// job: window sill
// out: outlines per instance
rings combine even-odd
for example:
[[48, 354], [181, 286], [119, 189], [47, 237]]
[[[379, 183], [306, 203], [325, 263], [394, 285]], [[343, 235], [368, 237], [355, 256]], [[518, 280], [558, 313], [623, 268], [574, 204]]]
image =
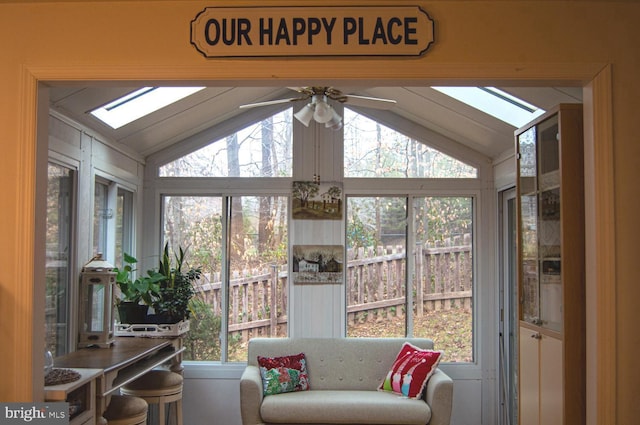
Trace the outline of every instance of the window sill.
[[212, 361], [183, 361], [185, 379], [240, 379], [241, 376], [246, 366], [245, 362], [224, 363]]

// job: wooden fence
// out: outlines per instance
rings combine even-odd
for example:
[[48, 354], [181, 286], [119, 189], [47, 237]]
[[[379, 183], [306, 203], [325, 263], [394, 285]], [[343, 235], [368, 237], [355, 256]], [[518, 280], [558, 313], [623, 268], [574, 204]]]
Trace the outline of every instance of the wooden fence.
[[[345, 274], [347, 289], [347, 311], [349, 323], [383, 314], [403, 315], [406, 302], [406, 267], [406, 253], [403, 247], [379, 247], [366, 249], [348, 250], [347, 255], [347, 267]], [[470, 235], [465, 235], [432, 247], [417, 245], [415, 251], [415, 285], [411, 290], [414, 312], [419, 318], [427, 311], [456, 308], [470, 309], [472, 300], [472, 275], [471, 240]], [[286, 336], [287, 315], [288, 273], [274, 265], [266, 269], [247, 271], [233, 275], [230, 284], [229, 332], [241, 334], [244, 341], [253, 336]], [[216, 315], [220, 315], [222, 302], [220, 276], [213, 276], [209, 282], [199, 286], [200, 295], [212, 306]]]

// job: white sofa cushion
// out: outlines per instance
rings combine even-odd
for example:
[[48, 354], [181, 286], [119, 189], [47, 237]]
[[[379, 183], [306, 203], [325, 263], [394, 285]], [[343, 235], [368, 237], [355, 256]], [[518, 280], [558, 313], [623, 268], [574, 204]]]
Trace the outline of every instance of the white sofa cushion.
[[396, 394], [376, 391], [340, 390], [313, 390], [309, 391], [281, 394], [265, 397], [260, 408], [260, 413], [264, 421], [268, 423], [287, 423], [294, 424], [298, 423], [321, 424], [418, 424], [423, 425], [428, 423], [431, 417], [431, 411], [427, 403], [421, 400], [404, 398]]

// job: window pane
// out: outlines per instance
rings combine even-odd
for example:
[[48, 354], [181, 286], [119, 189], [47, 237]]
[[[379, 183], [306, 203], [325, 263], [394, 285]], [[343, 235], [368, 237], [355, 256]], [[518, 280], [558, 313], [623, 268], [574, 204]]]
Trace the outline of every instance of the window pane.
[[[473, 292], [472, 259], [472, 197], [421, 197], [417, 198], [391, 197], [379, 198], [347, 197], [347, 335], [351, 337], [399, 337], [408, 336], [432, 338], [437, 349], [445, 350], [445, 362], [469, 362], [473, 360], [472, 313]], [[411, 261], [407, 262], [407, 255], [406, 212], [408, 202], [412, 202], [414, 239]], [[411, 289], [407, 294], [407, 276], [410, 280]]]
[[425, 144], [413, 139], [372, 120], [345, 108], [344, 113], [344, 151], [345, 177], [392, 178], [477, 178], [477, 169], [429, 147]]
[[133, 193], [129, 191], [119, 188], [117, 193], [116, 218], [115, 258], [114, 263], [116, 267], [121, 268], [123, 264], [123, 256], [125, 252], [129, 253], [133, 252], [133, 202]]
[[[185, 360], [215, 360], [246, 361], [246, 344], [249, 338], [256, 336], [287, 336], [287, 212], [288, 198], [267, 196], [212, 197], [164, 196], [164, 237], [175, 250], [179, 247], [188, 248], [187, 261], [193, 267], [202, 266], [203, 276], [196, 289], [196, 295], [191, 304], [192, 311], [190, 329], [185, 339], [186, 351]], [[228, 345], [224, 351], [220, 345], [220, 334], [222, 327], [222, 318], [226, 313], [228, 318]], [[223, 252], [229, 252], [229, 263], [228, 276], [223, 275]], [[231, 213], [225, 226], [226, 215], [222, 213], [225, 200], [231, 205]], [[223, 227], [229, 228], [230, 246], [226, 246], [223, 236]], [[223, 310], [223, 283], [228, 292], [228, 303]]]
[[107, 105], [91, 111], [91, 114], [111, 127], [117, 129], [125, 125], [137, 120], [203, 89], [205, 87], [144, 87], [115, 100]]
[[523, 126], [545, 112], [537, 107], [494, 87], [432, 87], [432, 88], [479, 110], [503, 121], [517, 128]]
[[472, 240], [473, 221], [472, 206], [472, 197], [425, 197], [414, 199], [415, 259], [415, 272], [411, 274], [414, 278], [412, 282], [412, 291], [414, 295], [413, 312], [413, 336], [432, 338], [437, 349], [445, 350], [444, 362], [473, 362], [472, 309], [473, 293]]
[[184, 341], [186, 349], [184, 360], [221, 360], [220, 338], [222, 309], [221, 279], [223, 243], [222, 226], [222, 197], [190, 196], [164, 196], [163, 201], [163, 219], [164, 241], [169, 243], [172, 250], [187, 249], [185, 260], [188, 267], [202, 267], [202, 277], [196, 288], [196, 293], [191, 302], [190, 330]]
[[228, 315], [229, 319], [228, 348], [228, 361], [247, 361], [247, 343], [251, 337], [287, 337], [287, 277], [288, 273], [287, 260], [288, 252], [287, 211], [288, 197], [254, 196], [231, 197], [230, 250], [230, 271]]
[[217, 140], [202, 148], [185, 156], [160, 167], [159, 172], [159, 177], [290, 177], [292, 173], [292, 110], [291, 108], [232, 134], [225, 138]]
[[71, 273], [70, 265], [72, 249], [71, 243], [72, 227], [72, 216], [74, 177], [74, 171], [58, 165], [48, 164], [48, 171], [46, 233], [46, 288], [45, 319], [47, 347], [56, 357], [69, 351], [68, 343], [69, 321], [69, 297]]
[[406, 278], [406, 198], [402, 197], [368, 198], [348, 197], [347, 205], [347, 335], [351, 337], [402, 337], [406, 335], [406, 302], [405, 298]]
[[94, 205], [93, 242], [93, 253], [103, 253], [106, 257], [107, 249], [107, 220], [109, 216], [108, 207], [108, 185], [99, 182], [95, 182]]

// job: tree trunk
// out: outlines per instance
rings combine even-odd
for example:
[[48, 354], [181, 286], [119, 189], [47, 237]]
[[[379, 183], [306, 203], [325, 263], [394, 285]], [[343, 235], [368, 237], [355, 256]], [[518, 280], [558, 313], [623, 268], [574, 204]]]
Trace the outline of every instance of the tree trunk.
[[[242, 198], [239, 196], [232, 196], [231, 214], [232, 214], [230, 233], [230, 252], [232, 261], [239, 258], [245, 250], [243, 224]], [[233, 177], [240, 176], [239, 154], [238, 156], [239, 147], [237, 133], [226, 137], [228, 165], [228, 176]]]
[[[273, 241], [273, 233], [272, 202], [272, 197], [263, 195], [260, 199], [259, 224], [258, 229], [258, 240], [259, 252], [262, 252], [271, 247], [269, 244]], [[271, 156], [273, 141], [273, 118], [270, 117], [262, 121], [261, 125], [262, 141], [262, 177], [273, 177], [273, 169], [271, 161]]]

